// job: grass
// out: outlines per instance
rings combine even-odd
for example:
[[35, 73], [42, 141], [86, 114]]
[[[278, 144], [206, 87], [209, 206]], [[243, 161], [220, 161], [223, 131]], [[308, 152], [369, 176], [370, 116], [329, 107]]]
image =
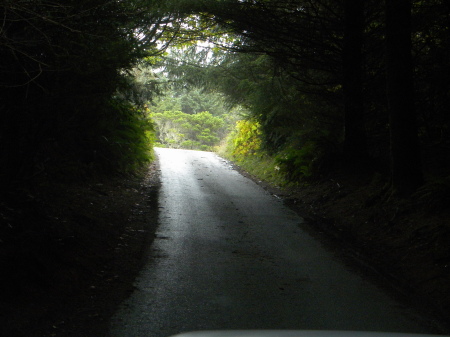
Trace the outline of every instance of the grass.
[[277, 159], [259, 150], [258, 154], [247, 156], [234, 156], [227, 151], [225, 146], [220, 146], [215, 150], [219, 155], [231, 161], [251, 175], [273, 186], [284, 187], [290, 184], [286, 179], [285, 175], [281, 172], [276, 160]]

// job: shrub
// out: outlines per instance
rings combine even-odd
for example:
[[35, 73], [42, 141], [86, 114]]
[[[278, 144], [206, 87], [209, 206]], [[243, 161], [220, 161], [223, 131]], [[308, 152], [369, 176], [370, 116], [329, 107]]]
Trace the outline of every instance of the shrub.
[[115, 99], [111, 101], [109, 114], [112, 117], [108, 119], [102, 119], [101, 131], [98, 135], [99, 143], [97, 146], [102, 147], [102, 157], [97, 159], [97, 164], [107, 168], [113, 167], [123, 171], [130, 171], [148, 162], [152, 159], [152, 150], [155, 139], [154, 125], [146, 115], [144, 111], [125, 101]]
[[310, 141], [305, 144], [299, 148], [288, 147], [276, 156], [276, 161], [280, 168], [281, 172], [285, 174], [288, 180], [293, 181], [297, 181], [304, 177], [311, 177], [313, 173], [314, 169], [314, 163], [317, 159], [318, 152], [317, 147], [315, 143]]

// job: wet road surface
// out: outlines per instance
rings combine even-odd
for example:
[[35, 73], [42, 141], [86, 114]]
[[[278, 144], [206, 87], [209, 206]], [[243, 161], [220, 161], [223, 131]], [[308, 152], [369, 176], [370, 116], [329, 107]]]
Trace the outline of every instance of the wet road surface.
[[212, 153], [169, 149], [156, 149], [160, 160], [162, 185], [159, 200], [159, 227], [148, 257], [148, 263], [136, 281], [136, 290], [116, 314], [111, 324], [111, 335], [115, 337], [163, 337], [186, 331], [212, 329], [328, 329], [427, 333], [427, 328], [420, 325], [421, 319], [414, 311], [397, 303], [359, 274], [350, 270], [318, 242], [298, 226], [303, 220], [280, 201], [252, 181], [239, 174], [224, 160]]

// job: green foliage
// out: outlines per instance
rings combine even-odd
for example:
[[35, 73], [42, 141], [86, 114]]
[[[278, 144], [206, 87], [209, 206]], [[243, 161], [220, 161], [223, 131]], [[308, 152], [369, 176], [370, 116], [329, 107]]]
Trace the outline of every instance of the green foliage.
[[[97, 0], [93, 1], [70, 1], [59, 2], [43, 0], [30, 1], [4, 1], [0, 3], [3, 22], [0, 34], [0, 54], [2, 61], [0, 68], [0, 110], [2, 118], [0, 125], [0, 161], [5, 164], [0, 169], [0, 185], [12, 185], [23, 184], [36, 176], [50, 175], [54, 172], [64, 171], [68, 177], [74, 172], [87, 172], [103, 167], [118, 169], [126, 166], [125, 162], [133, 163], [143, 161], [142, 151], [135, 151], [128, 145], [142, 143], [137, 134], [146, 128], [132, 109], [142, 109], [142, 87], [146, 85], [146, 92], [157, 92], [150, 82], [143, 83], [132, 80], [131, 71], [142, 58], [159, 54], [155, 42], [155, 34], [169, 20], [159, 20], [157, 1], [151, 1], [155, 8], [142, 9], [151, 2]], [[130, 100], [136, 107], [126, 106], [120, 100]], [[144, 27], [148, 30], [145, 40], [139, 33]], [[70, 167], [84, 168], [69, 171]]]
[[256, 156], [260, 153], [261, 147], [261, 128], [259, 123], [255, 121], [249, 120], [241, 120], [236, 122], [236, 130], [231, 134], [230, 139], [233, 145], [230, 153], [232, 157], [236, 160], [241, 160], [246, 157], [251, 156]]
[[208, 92], [198, 88], [178, 88], [171, 86], [158, 97], [152, 101], [152, 111], [155, 112], [162, 113], [165, 111], [181, 111], [187, 114], [196, 114], [204, 111], [208, 111], [215, 116], [220, 116], [228, 113], [230, 109], [226, 104], [223, 94], [216, 92]]
[[223, 118], [213, 115], [206, 111], [195, 114], [187, 114], [180, 111], [166, 111], [162, 113], [151, 113], [151, 117], [157, 126], [157, 134], [160, 144], [167, 147], [191, 149], [204, 150], [210, 150], [221, 140], [220, 136], [223, 132], [225, 125]]
[[298, 133], [310, 134], [326, 132], [336, 138], [343, 132], [337, 126], [342, 125], [342, 119], [339, 113], [339, 106], [334, 99], [340, 90], [335, 88], [326, 99], [311, 93], [307, 94], [301, 90], [311, 90], [308, 86], [303, 86], [287, 71], [277, 65], [274, 60], [266, 55], [256, 54], [234, 54], [217, 51], [211, 56], [210, 65], [203, 67], [194, 66], [192, 61], [186, 63], [183, 58], [174, 63], [175, 69], [171, 66], [167, 67], [173, 75], [181, 81], [197, 83], [204, 83], [206, 90], [222, 92], [226, 97], [229, 105], [244, 106], [248, 112], [260, 125], [262, 146], [267, 150], [276, 153]]
[[[167, 32], [180, 32], [174, 40], [179, 48], [167, 50], [164, 59], [170, 79], [181, 87], [190, 89], [202, 87], [204, 91], [224, 93], [231, 104], [244, 106], [260, 127], [261, 147], [275, 155], [279, 153], [280, 164], [294, 178], [315, 174], [325, 167], [331, 154], [347, 151], [352, 140], [356, 149], [355, 135], [364, 140], [361, 153], [374, 157], [381, 162], [388, 163], [390, 155], [388, 110], [386, 105], [385, 60], [385, 4], [374, 1], [366, 2], [360, 12], [349, 10], [349, 1], [328, 0], [319, 2], [303, 1], [201, 1], [182, 0], [174, 2], [169, 1], [160, 7], [179, 18], [185, 14], [186, 20], [170, 26]], [[417, 92], [416, 104], [419, 109], [419, 129], [422, 143], [445, 152], [450, 138], [448, 106], [449, 86], [449, 38], [448, 3], [441, 0], [431, 0], [424, 5], [424, 1], [413, 1], [413, 50]], [[180, 99], [179, 92], [172, 97], [178, 101], [161, 111], [181, 111], [193, 114], [203, 111], [215, 112], [211, 106], [206, 107], [191, 94]], [[362, 41], [357, 41], [358, 32], [349, 35], [348, 24], [365, 21]], [[348, 90], [352, 75], [364, 79], [364, 89]], [[351, 60], [360, 59], [365, 68], [348, 66], [349, 55]], [[358, 21], [354, 13], [359, 13], [365, 17]], [[178, 133], [179, 139], [187, 136], [184, 131]], [[171, 39], [163, 34], [163, 41]], [[315, 135], [321, 135], [319, 141]]]
[[[0, 126], [0, 161], [7, 164], [0, 168], [0, 182], [32, 177], [58, 161], [58, 153], [89, 166], [108, 166], [114, 153], [127, 156], [122, 140], [130, 130], [125, 118], [119, 125], [112, 122], [127, 115], [122, 107], [111, 107], [112, 102], [131, 101], [137, 111], [154, 98], [163, 84], [171, 91], [151, 109], [156, 113], [180, 111], [195, 116], [207, 111], [225, 122], [218, 130], [213, 126], [199, 126], [201, 121], [178, 119], [159, 127], [160, 132], [170, 134], [163, 142], [167, 146], [209, 149], [223, 137], [235, 116], [227, 113], [231, 105], [244, 107], [258, 125], [259, 147], [279, 157], [281, 167], [294, 177], [313, 174], [326, 154], [337, 152], [344, 138], [343, 65], [345, 9], [342, 2], [335, 0], [319, 1], [195, 1], [191, 0], [67, 1], [62, 4], [45, 0], [30, 1], [3, 1], [0, 5], [3, 21], [0, 37], [0, 86], [2, 122]], [[450, 139], [449, 114], [449, 35], [448, 3], [442, 0], [413, 1], [413, 48], [420, 136], [423, 144], [446, 151]], [[364, 115], [370, 155], [379, 157], [380, 161], [388, 162], [389, 152], [388, 116], [385, 96], [384, 3], [365, 2], [364, 59]], [[247, 130], [237, 138], [236, 155], [254, 155], [256, 146], [243, 137], [252, 134]], [[165, 61], [164, 78], [150, 69], [161, 67], [161, 61]], [[110, 139], [100, 149], [97, 135]], [[108, 125], [123, 133], [120, 137], [107, 130]], [[174, 43], [179, 48], [167, 49], [168, 43]], [[229, 106], [222, 104], [224, 95]], [[313, 167], [308, 164], [312, 157]]]
[[113, 114], [113, 118], [106, 119], [102, 119], [98, 129], [99, 133], [97, 135], [99, 150], [103, 157], [102, 166], [107, 169], [118, 169], [122, 171], [132, 171], [144, 164], [149, 162], [153, 157], [152, 147], [155, 140], [155, 133], [153, 124], [144, 111], [137, 108], [128, 102], [115, 99], [111, 101], [109, 114]]
[[327, 132], [318, 130], [311, 134], [306, 131], [298, 132], [290, 138], [289, 142], [275, 155], [276, 161], [280, 168], [280, 172], [284, 174], [287, 180], [293, 182], [298, 182], [310, 178], [318, 177], [322, 174], [330, 171], [334, 166], [339, 154], [338, 142]]
[[312, 142], [308, 142], [300, 148], [295, 148], [289, 147], [281, 152], [277, 155], [276, 160], [280, 167], [282, 172], [286, 174], [288, 180], [293, 181], [297, 181], [304, 177], [309, 178], [313, 173], [313, 168], [314, 162], [317, 158], [317, 149], [316, 145]]
[[[329, 163], [335, 153], [331, 152], [332, 145], [328, 144], [328, 135], [324, 133], [320, 135], [310, 135], [304, 134], [301, 136], [291, 137], [289, 142], [275, 154], [268, 153], [262, 146], [262, 139], [263, 135], [260, 123], [253, 119], [237, 121], [235, 129], [229, 134], [226, 140], [219, 149], [219, 153], [229, 159], [261, 178], [267, 181], [272, 181], [278, 184], [297, 183], [321, 172]], [[265, 162], [265, 169], [255, 167]]]
[[238, 120], [234, 129], [216, 150], [223, 157], [231, 160], [245, 170], [260, 179], [275, 185], [285, 185], [287, 182], [278, 165], [275, 158], [261, 148], [261, 133], [259, 123], [253, 120]]

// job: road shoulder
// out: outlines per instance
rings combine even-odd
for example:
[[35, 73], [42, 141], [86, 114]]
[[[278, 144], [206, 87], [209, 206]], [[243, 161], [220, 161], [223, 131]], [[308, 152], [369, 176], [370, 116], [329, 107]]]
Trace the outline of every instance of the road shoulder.
[[0, 332], [1, 336], [108, 336], [110, 318], [120, 304], [133, 290], [133, 282], [141, 268], [147, 247], [151, 244], [157, 226], [158, 208], [159, 172], [158, 162], [154, 162], [151, 166], [135, 175], [96, 179], [84, 184], [71, 184], [65, 183], [53, 184], [32, 197], [39, 200], [33, 210], [28, 209], [26, 218], [37, 222], [41, 227], [29, 236], [17, 236], [13, 245], [3, 245], [0, 253], [4, 261], [15, 261], [2, 266], [9, 275], [2, 280], [9, 286], [3, 288], [4, 292], [0, 306], [1, 319]]

